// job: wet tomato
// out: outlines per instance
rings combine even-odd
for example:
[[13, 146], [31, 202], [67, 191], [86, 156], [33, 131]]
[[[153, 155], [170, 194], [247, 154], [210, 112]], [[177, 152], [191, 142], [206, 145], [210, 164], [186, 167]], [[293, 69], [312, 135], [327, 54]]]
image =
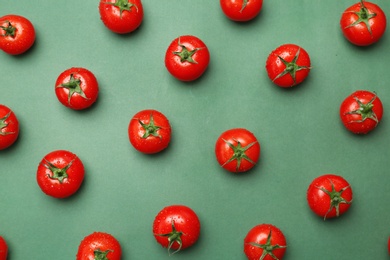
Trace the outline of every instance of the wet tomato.
[[77, 155], [65, 150], [58, 150], [49, 153], [43, 158], [38, 167], [36, 176], [38, 185], [45, 194], [57, 198], [65, 198], [74, 194], [80, 187], [83, 181], [85, 172], [84, 171], [84, 167], [82, 162]]
[[255, 18], [260, 12], [262, 8], [263, 2], [263, 0], [220, 0], [220, 5], [223, 12], [228, 18], [234, 21], [241, 22], [243, 22], [251, 20]]
[[18, 137], [19, 133], [19, 124], [18, 120], [16, 116], [12, 110], [6, 106], [0, 104], [0, 150], [6, 149], [7, 148], [14, 144]]
[[387, 23], [385, 14], [381, 8], [377, 5], [373, 3], [361, 0], [360, 2], [353, 5], [346, 9], [343, 13], [340, 20], [340, 26], [344, 36], [349, 41], [354, 44], [358, 46], [367, 46], [379, 41], [385, 32]]
[[225, 169], [231, 172], [235, 172], [235, 173], [248, 171], [255, 166], [259, 159], [260, 155], [260, 145], [256, 137], [251, 132], [246, 129], [240, 128], [233, 128], [235, 129], [230, 129], [222, 133], [217, 140], [215, 147], [215, 152], [216, 158], [219, 164]]
[[170, 74], [176, 78], [182, 81], [192, 81], [200, 77], [206, 70], [209, 64], [210, 58], [209, 50], [205, 44], [202, 40], [194, 36], [190, 35], [184, 35], [186, 36], [181, 36], [173, 40], [169, 46], [166, 52], [165, 59], [165, 65]]
[[378, 124], [381, 120], [383, 115], [383, 106], [381, 100], [377, 97], [376, 93], [364, 90], [358, 90], [353, 93], [346, 98], [342, 103], [340, 107], [340, 117], [343, 124], [348, 130], [355, 134], [366, 134], [375, 129]]
[[280, 46], [271, 52], [268, 57], [266, 63], [266, 69], [268, 76], [272, 81], [275, 84], [280, 87], [292, 87], [299, 84], [304, 81], [309, 74], [311, 67], [311, 63], [309, 55], [303, 48], [297, 45], [293, 44], [285, 44]]
[[143, 19], [144, 12], [143, 11], [143, 6], [141, 0], [100, 0], [99, 7], [99, 11], [101, 19], [103, 23], [107, 28], [113, 32], [120, 34], [124, 34], [132, 32], [138, 28], [141, 24]]
[[0, 238], [0, 260], [6, 260], [7, 258], [8, 252], [8, 248], [7, 244], [5, 240], [1, 235]]
[[103, 232], [95, 232], [85, 237], [80, 243], [76, 257], [76, 260], [120, 260], [122, 256], [122, 252], [121, 245], [115, 237], [110, 234]]
[[337, 217], [345, 213], [349, 208], [352, 202], [353, 196], [352, 189], [347, 181], [342, 177], [337, 175], [331, 174], [325, 174], [314, 179], [309, 186], [307, 193], [307, 201], [310, 208], [313, 212], [319, 216], [323, 217], [324, 219]]
[[130, 142], [134, 148], [140, 152], [147, 154], [152, 154], [157, 153], [167, 148], [170, 142], [171, 138], [171, 127], [169, 121], [165, 115], [160, 112], [156, 110], [150, 109], [140, 111], [133, 116], [129, 123], [128, 130], [128, 135]]
[[267, 260], [282, 259], [285, 253], [287, 245], [285, 236], [281, 230], [275, 226], [270, 224], [259, 224], [251, 229], [247, 234], [244, 240], [244, 252], [248, 259], [252, 260], [256, 260], [260, 259]]
[[157, 214], [153, 223], [153, 233], [156, 241], [164, 247], [168, 249], [169, 254], [172, 254], [189, 247], [196, 243], [199, 237], [201, 225], [197, 214], [189, 207], [182, 205], [172, 205], [164, 208]]
[[0, 49], [9, 54], [14, 55], [18, 55], [24, 53], [31, 48], [35, 41], [36, 36], [34, 27], [32, 23], [26, 18], [22, 16], [10, 14], [0, 17]]
[[98, 82], [94, 74], [90, 71], [84, 68], [73, 67], [62, 72], [58, 77], [55, 84], [55, 92], [58, 99], [63, 105], [72, 109], [76, 110], [80, 110], [85, 109], [91, 106], [97, 100], [99, 89]]

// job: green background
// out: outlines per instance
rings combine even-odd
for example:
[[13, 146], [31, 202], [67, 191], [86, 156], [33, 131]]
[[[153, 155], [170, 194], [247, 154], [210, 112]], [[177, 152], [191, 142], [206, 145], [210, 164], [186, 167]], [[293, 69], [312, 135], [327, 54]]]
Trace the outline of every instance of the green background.
[[[375, 131], [365, 136], [352, 135], [341, 124], [338, 113], [340, 104], [346, 96], [359, 89], [376, 91], [386, 109], [390, 107], [389, 68], [390, 37], [388, 30], [379, 43], [367, 48], [354, 47], [342, 35], [339, 24], [342, 11], [358, 1], [282, 0], [265, 1], [260, 16], [248, 23], [233, 23], [224, 16], [217, 0], [143, 0], [145, 17], [140, 29], [128, 35], [118, 35], [109, 31], [100, 20], [97, 0], [62, 0], [54, 1], [0, 0], [0, 16], [11, 13], [19, 14], [29, 18], [35, 27], [37, 35], [36, 43], [28, 53], [16, 57], [0, 52], [0, 103], [9, 106], [16, 114], [20, 122], [20, 137], [12, 147], [0, 152], [0, 233], [8, 242], [10, 260], [41, 259], [74, 259], [79, 244], [83, 237], [95, 231], [109, 232], [121, 242], [124, 259], [244, 259], [243, 240], [247, 232], [259, 223], [273, 223], [284, 232], [288, 244], [285, 259], [388, 259], [386, 245], [390, 230], [389, 156], [390, 122], [387, 112]], [[59, 200], [43, 195], [36, 182], [36, 169], [43, 156], [56, 149], [66, 149], [78, 154], [86, 169], [86, 177], [80, 191], [69, 199]], [[200, 238], [196, 245], [171, 257], [155, 240], [152, 234], [152, 223], [156, 214], [164, 207], [173, 204], [185, 204], [198, 214], [202, 225]], [[253, 132], [260, 141], [262, 152], [258, 165], [246, 174], [232, 174], [219, 167], [214, 154], [215, 141], [224, 130], [241, 126]], [[326, 173], [342, 175], [351, 184], [354, 194], [354, 202], [349, 211], [339, 218], [325, 221], [311, 212], [306, 201], [306, 191], [313, 178]], [[180, 82], [169, 74], [164, 65], [165, 50], [173, 39], [184, 34], [196, 35], [206, 43], [211, 55], [210, 67], [199, 80], [189, 83]], [[150, 156], [136, 152], [128, 141], [127, 128], [131, 117], [137, 112], [148, 108], [158, 109], [170, 119], [173, 135], [169, 149], [159, 154]], [[283, 43], [297, 43], [309, 53], [312, 61], [311, 73], [304, 83], [292, 89], [282, 89], [272, 84], [265, 71], [265, 61], [271, 51]], [[99, 98], [95, 105], [86, 111], [73, 111], [61, 105], [55, 96], [54, 85], [57, 77], [64, 70], [74, 66], [86, 67], [95, 74], [100, 84]], [[387, 0], [375, 0], [385, 13], [390, 14], [390, 6]]]

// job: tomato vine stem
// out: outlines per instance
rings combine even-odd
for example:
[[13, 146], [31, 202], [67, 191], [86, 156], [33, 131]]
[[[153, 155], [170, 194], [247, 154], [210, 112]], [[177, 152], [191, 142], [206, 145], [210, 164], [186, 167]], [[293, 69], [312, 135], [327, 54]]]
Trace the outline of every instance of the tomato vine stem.
[[130, 12], [132, 7], [134, 6], [138, 12], [138, 8], [135, 4], [131, 3], [127, 0], [116, 0], [115, 3], [109, 2], [105, 2], [105, 4], [111, 5], [119, 8], [120, 12], [120, 18], [122, 18], [122, 15], [123, 11], [128, 11]]
[[288, 246], [281, 246], [277, 244], [276, 245], [272, 245], [271, 242], [272, 231], [270, 228], [270, 231], [267, 237], [267, 240], [265, 244], [259, 244], [254, 242], [250, 242], [249, 244], [256, 247], [263, 249], [262, 255], [261, 256], [259, 260], [261, 260], [265, 259], [266, 256], [269, 255], [274, 259], [278, 260], [278, 258], [274, 255], [273, 251], [276, 249], [286, 248]]
[[4, 30], [5, 32], [6, 33], [1, 36], [9, 36], [13, 37], [15, 36], [16, 28], [17, 27], [12, 26], [11, 22], [7, 21], [4, 21], [9, 24], [8, 25], [7, 27], [3, 26], [0, 26], [0, 28]]
[[0, 136], [1, 135], [6, 136], [4, 135], [14, 134], [14, 132], [5, 132], [1, 131], [4, 128], [8, 126], [8, 123], [5, 122], [9, 117], [11, 114], [11, 110], [10, 112], [6, 114], [3, 118], [0, 118]]
[[344, 28], [349, 28], [354, 26], [360, 23], [364, 23], [366, 25], [368, 32], [369, 30], [370, 35], [372, 35], [372, 32], [369, 20], [375, 17], [376, 15], [376, 13], [370, 13], [370, 12], [366, 7], [363, 0], [361, 0], [360, 3], [361, 6], [359, 12], [351, 12], [355, 14], [356, 14], [358, 18], [356, 21], [349, 25]]

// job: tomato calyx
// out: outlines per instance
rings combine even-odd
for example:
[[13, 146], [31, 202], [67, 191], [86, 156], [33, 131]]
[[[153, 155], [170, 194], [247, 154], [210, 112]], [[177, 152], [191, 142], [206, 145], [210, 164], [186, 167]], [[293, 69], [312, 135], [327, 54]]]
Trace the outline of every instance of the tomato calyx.
[[286, 60], [279, 56], [278, 57], [282, 62], [285, 66], [285, 69], [273, 79], [273, 81], [277, 80], [277, 79], [282, 77], [287, 74], [290, 74], [293, 80], [293, 84], [292, 86], [296, 85], [296, 72], [305, 69], [311, 69], [310, 67], [304, 66], [300, 66], [296, 63], [298, 58], [299, 58], [300, 52], [300, 47], [291, 62], [287, 62]]
[[329, 178], [329, 183], [330, 181], [331, 185], [332, 190], [330, 191], [322, 187], [317, 186], [315, 187], [326, 193], [330, 198], [330, 206], [328, 210], [324, 216], [324, 219], [325, 221], [327, 216], [335, 207], [336, 211], [336, 215], [338, 218], [339, 214], [339, 205], [342, 204], [350, 204], [352, 203], [352, 199], [349, 201], [345, 200], [342, 196], [342, 193], [350, 187], [349, 185], [345, 187], [343, 187], [340, 191], [336, 191], [333, 183]]
[[61, 184], [65, 178], [68, 178], [68, 175], [66, 171], [70, 168], [72, 164], [75, 159], [74, 159], [68, 164], [63, 168], [59, 168], [54, 165], [50, 162], [48, 160], [44, 159], [46, 163], [47, 164], [43, 164], [43, 166], [50, 170], [52, 173], [52, 175], [48, 174], [49, 179], [58, 180]]
[[68, 97], [68, 103], [70, 106], [70, 101], [73, 94], [76, 93], [78, 94], [85, 99], [88, 99], [85, 94], [81, 87], [81, 80], [74, 77], [73, 74], [70, 74], [70, 78], [68, 82], [58, 85], [57, 88], [64, 88], [68, 89], [69, 92]]
[[373, 110], [374, 105], [373, 104], [373, 103], [377, 96], [375, 92], [374, 93], [374, 97], [366, 104], [365, 104], [362, 102], [356, 97], [354, 97], [354, 98], [359, 105], [359, 108], [356, 110], [351, 111], [345, 114], [356, 114], [361, 116], [361, 118], [362, 119], [349, 122], [350, 123], [355, 122], [360, 123], [366, 120], [367, 119], [371, 119], [375, 121], [376, 122], [376, 126], [379, 122], [377, 116]]
[[141, 125], [145, 131], [144, 135], [141, 137], [146, 139], [147, 138], [151, 135], [155, 137], [157, 137], [161, 139], [162, 137], [158, 132], [159, 129], [161, 129], [161, 127], [155, 125], [154, 122], [153, 114], [151, 112], [150, 117], [150, 122], [147, 124], [143, 123], [139, 118], [138, 121]]
[[12, 26], [11, 22], [7, 21], [4, 21], [9, 24], [8, 25], [7, 27], [3, 26], [0, 26], [0, 28], [6, 33], [1, 35], [2, 36], [9, 36], [13, 37], [15, 36], [16, 28], [17, 27]]
[[[172, 255], [180, 251], [182, 247], [182, 242], [181, 237], [184, 233], [180, 231], [177, 231], [174, 224], [174, 220], [173, 219], [171, 224], [172, 228], [172, 231], [168, 233], [164, 234], [155, 234], [158, 236], [167, 237], [169, 242], [168, 247], [168, 251], [169, 255]], [[172, 246], [175, 242], [179, 245], [178, 249], [177, 249], [171, 253], [171, 250]]]
[[114, 251], [109, 249], [105, 251], [101, 251], [100, 249], [96, 249], [98, 250], [94, 250], [94, 260], [109, 260], [107, 256], [108, 252], [109, 253]]
[[202, 48], [196, 48], [190, 51], [182, 44], [180, 43], [180, 39], [179, 37], [178, 44], [182, 49], [183, 50], [176, 52], [174, 52], [172, 53], [180, 57], [180, 60], [183, 64], [183, 62], [187, 62], [195, 64], [197, 64], [197, 63], [192, 57], [197, 51], [201, 49]]
[[241, 14], [245, 8], [246, 7], [249, 0], [243, 0], [242, 7], [240, 11]]
[[364, 2], [365, 1], [361, 0], [360, 3], [361, 6], [359, 12], [350, 12], [356, 14], [358, 18], [355, 22], [354, 22], [346, 27], [347, 28], [353, 27], [354, 26], [358, 24], [363, 22], [366, 26], [370, 34], [372, 34], [371, 26], [370, 25], [369, 20], [375, 17], [376, 15], [376, 13], [370, 13], [368, 9], [365, 7]]
[[274, 259], [278, 260], [278, 259], [273, 253], [274, 250], [277, 249], [285, 248], [288, 246], [281, 246], [277, 244], [276, 245], [272, 245], [271, 242], [272, 230], [270, 230], [269, 234], [268, 234], [266, 243], [264, 244], [259, 244], [254, 242], [250, 242], [249, 244], [256, 247], [263, 249], [262, 255], [261, 256], [259, 260], [261, 260], [265, 259], [266, 256], [269, 255]]
[[135, 4], [131, 3], [127, 0], [116, 0], [115, 3], [107, 2], [105, 2], [105, 4], [112, 5], [119, 8], [120, 12], [120, 18], [122, 18], [122, 15], [123, 11], [128, 11], [130, 12], [132, 7], [134, 6], [138, 12], [138, 8]]
[[235, 146], [231, 143], [228, 141], [224, 139], [221, 139], [233, 150], [233, 154], [231, 158], [225, 162], [222, 166], [223, 167], [227, 164], [235, 160], [237, 160], [236, 171], [238, 171], [240, 167], [242, 159], [243, 160], [244, 159], [255, 165], [256, 163], [249, 158], [246, 154], [245, 152], [251, 147], [258, 142], [256, 141], [251, 143], [244, 147], [241, 144], [238, 140], [235, 139], [233, 140], [237, 142], [237, 145]]
[[[8, 123], [5, 122], [9, 117], [11, 113], [11, 110], [9, 113], [2, 118], [0, 118], [0, 130], [1, 130], [9, 125], [8, 124]], [[14, 132], [4, 132], [0, 131], [0, 135], [6, 136], [4, 135], [14, 134]]]

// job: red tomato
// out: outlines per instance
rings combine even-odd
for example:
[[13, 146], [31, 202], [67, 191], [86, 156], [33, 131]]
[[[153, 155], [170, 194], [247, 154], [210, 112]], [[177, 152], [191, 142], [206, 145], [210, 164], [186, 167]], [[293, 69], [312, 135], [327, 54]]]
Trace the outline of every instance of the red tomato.
[[390, 236], [387, 241], [387, 250], [389, 253], [390, 256]]
[[241, 22], [243, 22], [251, 20], [257, 16], [261, 10], [262, 8], [263, 0], [220, 0], [220, 5], [223, 12], [228, 18], [234, 21]]
[[76, 257], [76, 260], [120, 260], [122, 255], [122, 250], [120, 244], [116, 238], [110, 234], [102, 232], [94, 232], [83, 239], [80, 244], [78, 250]]
[[386, 29], [386, 18], [385, 14], [380, 7], [375, 4], [361, 0], [360, 2], [355, 4], [351, 6], [345, 10], [341, 17], [340, 24], [343, 35], [352, 43], [359, 46], [367, 46], [372, 44], [376, 42], [381, 38], [384, 33]]
[[260, 259], [267, 260], [282, 259], [285, 253], [287, 245], [286, 244], [286, 240], [284, 235], [280, 229], [270, 224], [261, 224], [254, 227], [249, 231], [244, 240], [244, 252], [248, 259], [252, 260], [256, 260]]
[[84, 167], [82, 161], [74, 154], [65, 150], [58, 150], [50, 153], [45, 156], [40, 163], [37, 170], [37, 182], [42, 191], [47, 195], [57, 198], [65, 198], [74, 194], [80, 187], [84, 178]]
[[186, 206], [182, 205], [173, 205], [163, 208], [157, 215], [153, 223], [153, 233], [156, 241], [164, 247], [168, 249], [168, 253], [171, 254], [171, 250], [174, 250], [172, 254], [189, 247], [196, 243], [199, 237], [200, 233], [200, 222], [198, 217], [194, 211], [190, 208]]
[[308, 204], [312, 211], [319, 216], [323, 217], [324, 219], [329, 218], [337, 217], [345, 213], [349, 208], [352, 202], [353, 195], [352, 190], [348, 182], [342, 177], [337, 175], [331, 174], [325, 174], [314, 179], [310, 185], [307, 191], [307, 198]]
[[130, 142], [135, 149], [143, 153], [150, 154], [158, 153], [168, 147], [171, 139], [171, 127], [169, 121], [164, 114], [156, 110], [149, 109], [140, 111], [133, 116], [129, 123], [128, 130], [128, 134]]
[[85, 109], [91, 106], [97, 100], [99, 89], [98, 82], [96, 78], [92, 72], [84, 68], [73, 67], [62, 72], [58, 77], [56, 81], [55, 90], [56, 95], [59, 101], [65, 106], [75, 110], [80, 110]]
[[390, 236], [388, 239], [388, 252], [390, 255]]
[[100, 0], [99, 7], [100, 16], [102, 21], [107, 28], [113, 32], [120, 34], [124, 34], [129, 33], [137, 29], [141, 25], [143, 18], [144, 13], [142, 4], [141, 0]]
[[6, 242], [4, 238], [0, 236], [0, 260], [5, 260], [7, 259], [8, 251], [8, 247]]
[[296, 85], [302, 82], [308, 75], [310, 71], [311, 67], [310, 68], [311, 63], [310, 58], [308, 54], [304, 49], [297, 45], [293, 44], [285, 44], [280, 46], [271, 52], [267, 59], [266, 64], [266, 68], [269, 78], [277, 85], [281, 87], [291, 87]]
[[377, 96], [375, 92], [373, 93], [368, 91], [362, 90], [358, 90], [346, 98], [342, 103], [340, 107], [340, 117], [342, 122], [347, 129], [353, 133], [358, 134], [366, 134], [376, 128], [377, 124], [380, 122], [383, 115], [383, 106], [381, 100]]
[[166, 52], [165, 59], [165, 65], [168, 71], [176, 78], [182, 81], [192, 81], [200, 77], [206, 70], [208, 66], [210, 60], [210, 56], [209, 51], [207, 47], [203, 41], [198, 38], [194, 36], [188, 35], [184, 35], [186, 36], [181, 36], [172, 41], [168, 48]]
[[0, 18], [0, 49], [9, 54], [14, 55], [18, 55], [23, 53], [27, 51], [34, 44], [36, 35], [35, 34], [35, 30], [33, 24], [26, 18], [22, 16], [9, 14]]
[[215, 147], [215, 152], [218, 163], [225, 169], [231, 172], [244, 172], [249, 170], [257, 163], [260, 156], [260, 145], [256, 137], [249, 131], [245, 129], [241, 128], [236, 128], [225, 131], [221, 134], [217, 140]]
[[6, 106], [0, 104], [0, 150], [6, 149], [7, 148], [11, 146], [17, 140], [19, 133], [19, 124], [18, 120], [16, 116], [12, 110]]

